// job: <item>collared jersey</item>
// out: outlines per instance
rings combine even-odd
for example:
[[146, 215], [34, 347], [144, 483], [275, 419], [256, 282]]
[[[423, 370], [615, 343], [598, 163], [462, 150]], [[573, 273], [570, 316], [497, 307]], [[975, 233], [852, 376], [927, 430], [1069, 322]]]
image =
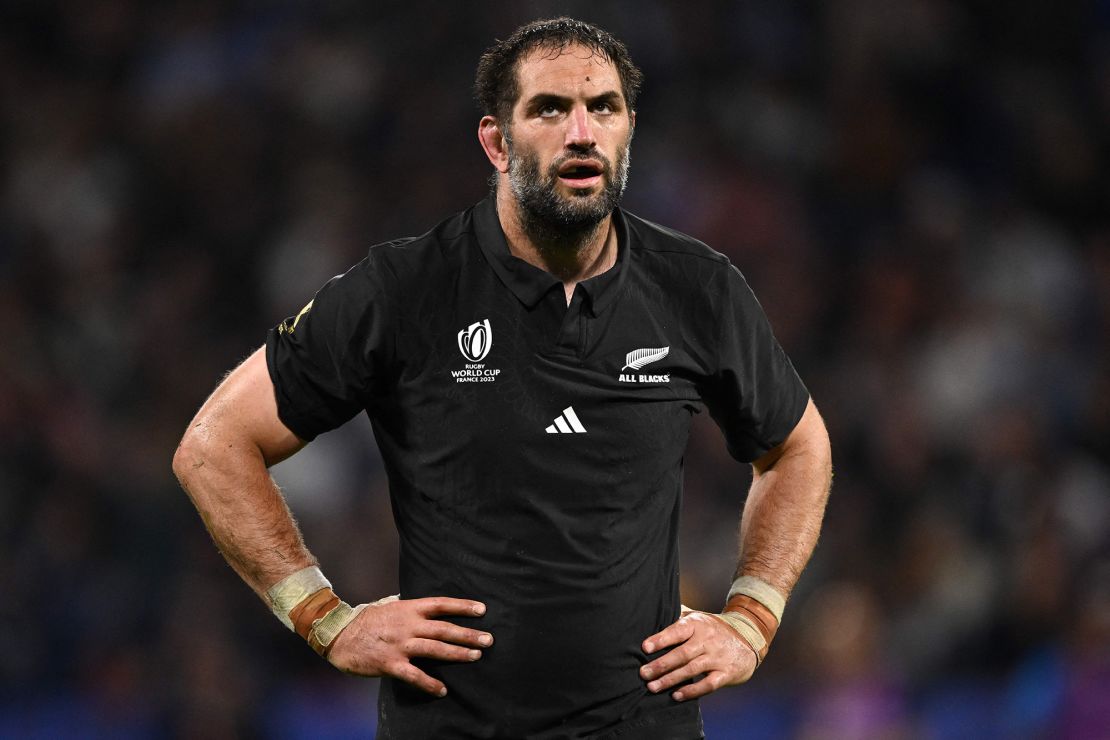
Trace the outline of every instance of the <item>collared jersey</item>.
[[492, 632], [496, 641], [476, 663], [416, 662], [448, 686], [447, 698], [435, 699], [389, 678], [381, 682], [380, 736], [445, 738], [668, 737], [698, 737], [701, 723], [695, 702], [678, 705], [665, 693], [653, 696], [637, 673], [646, 660], [641, 641], [678, 619], [678, 539], [683, 454], [693, 413], [708, 408], [737, 460], [751, 461], [783, 441], [800, 418], [809, 397], [743, 277], [724, 256], [693, 239], [617, 209], [618, 256], [614, 268], [577, 285], [568, 307], [561, 281], [510, 254], [492, 198], [441, 223], [423, 236], [377, 245], [353, 269], [327, 283], [304, 311], [269, 332], [266, 352], [281, 420], [306, 441], [367, 411], [387, 470], [400, 545], [400, 597], [449, 596], [477, 599], [488, 605], [484, 618], [450, 620]]

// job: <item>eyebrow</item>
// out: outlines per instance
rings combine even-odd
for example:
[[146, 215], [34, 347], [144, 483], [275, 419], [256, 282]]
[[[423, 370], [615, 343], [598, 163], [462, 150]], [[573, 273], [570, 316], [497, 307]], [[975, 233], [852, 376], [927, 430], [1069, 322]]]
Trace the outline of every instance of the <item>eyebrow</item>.
[[[529, 98], [526, 104], [526, 109], [533, 109], [540, 105], [552, 103], [561, 104], [565, 105], [571, 102], [572, 98], [552, 93], [538, 93]], [[623, 104], [623, 95], [618, 91], [614, 90], [610, 90], [591, 97], [587, 98], [587, 104], [592, 105], [599, 103], [619, 104]]]

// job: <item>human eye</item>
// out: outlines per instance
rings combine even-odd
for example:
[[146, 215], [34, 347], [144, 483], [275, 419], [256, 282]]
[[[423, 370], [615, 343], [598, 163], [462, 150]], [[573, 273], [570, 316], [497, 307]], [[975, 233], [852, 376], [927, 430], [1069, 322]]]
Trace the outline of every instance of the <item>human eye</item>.
[[594, 101], [592, 108], [594, 112], [603, 115], [611, 115], [618, 112], [619, 107], [615, 101], [610, 98]]
[[541, 118], [554, 118], [560, 115], [566, 107], [564, 102], [553, 96], [543, 96], [537, 98], [532, 102], [531, 109], [534, 116]]

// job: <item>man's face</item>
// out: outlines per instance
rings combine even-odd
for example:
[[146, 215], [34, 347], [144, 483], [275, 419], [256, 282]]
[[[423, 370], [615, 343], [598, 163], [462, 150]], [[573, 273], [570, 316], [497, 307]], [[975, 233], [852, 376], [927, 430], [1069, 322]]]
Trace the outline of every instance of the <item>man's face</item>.
[[512, 124], [507, 132], [510, 187], [526, 220], [538, 220], [549, 226], [576, 229], [591, 227], [603, 220], [618, 204], [626, 184], [633, 117], [627, 109], [618, 72], [613, 65], [589, 48], [574, 45], [560, 52], [539, 49], [522, 60], [517, 71], [520, 95], [512, 113]]

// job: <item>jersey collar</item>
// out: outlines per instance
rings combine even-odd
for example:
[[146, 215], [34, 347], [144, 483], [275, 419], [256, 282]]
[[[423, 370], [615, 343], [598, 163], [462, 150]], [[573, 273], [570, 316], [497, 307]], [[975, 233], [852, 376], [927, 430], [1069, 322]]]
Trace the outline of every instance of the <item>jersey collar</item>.
[[[510, 253], [496, 210], [495, 198], [491, 195], [479, 203], [474, 210], [474, 222], [480, 248], [497, 276], [521, 302], [530, 308], [535, 306], [549, 291], [557, 287], [562, 291], [562, 283], [551, 274], [534, 266]], [[613, 222], [616, 226], [618, 254], [614, 266], [605, 272], [577, 284], [588, 297], [593, 314], [600, 315], [621, 291], [628, 270], [629, 250], [629, 230], [623, 212], [618, 208], [613, 211]]]

